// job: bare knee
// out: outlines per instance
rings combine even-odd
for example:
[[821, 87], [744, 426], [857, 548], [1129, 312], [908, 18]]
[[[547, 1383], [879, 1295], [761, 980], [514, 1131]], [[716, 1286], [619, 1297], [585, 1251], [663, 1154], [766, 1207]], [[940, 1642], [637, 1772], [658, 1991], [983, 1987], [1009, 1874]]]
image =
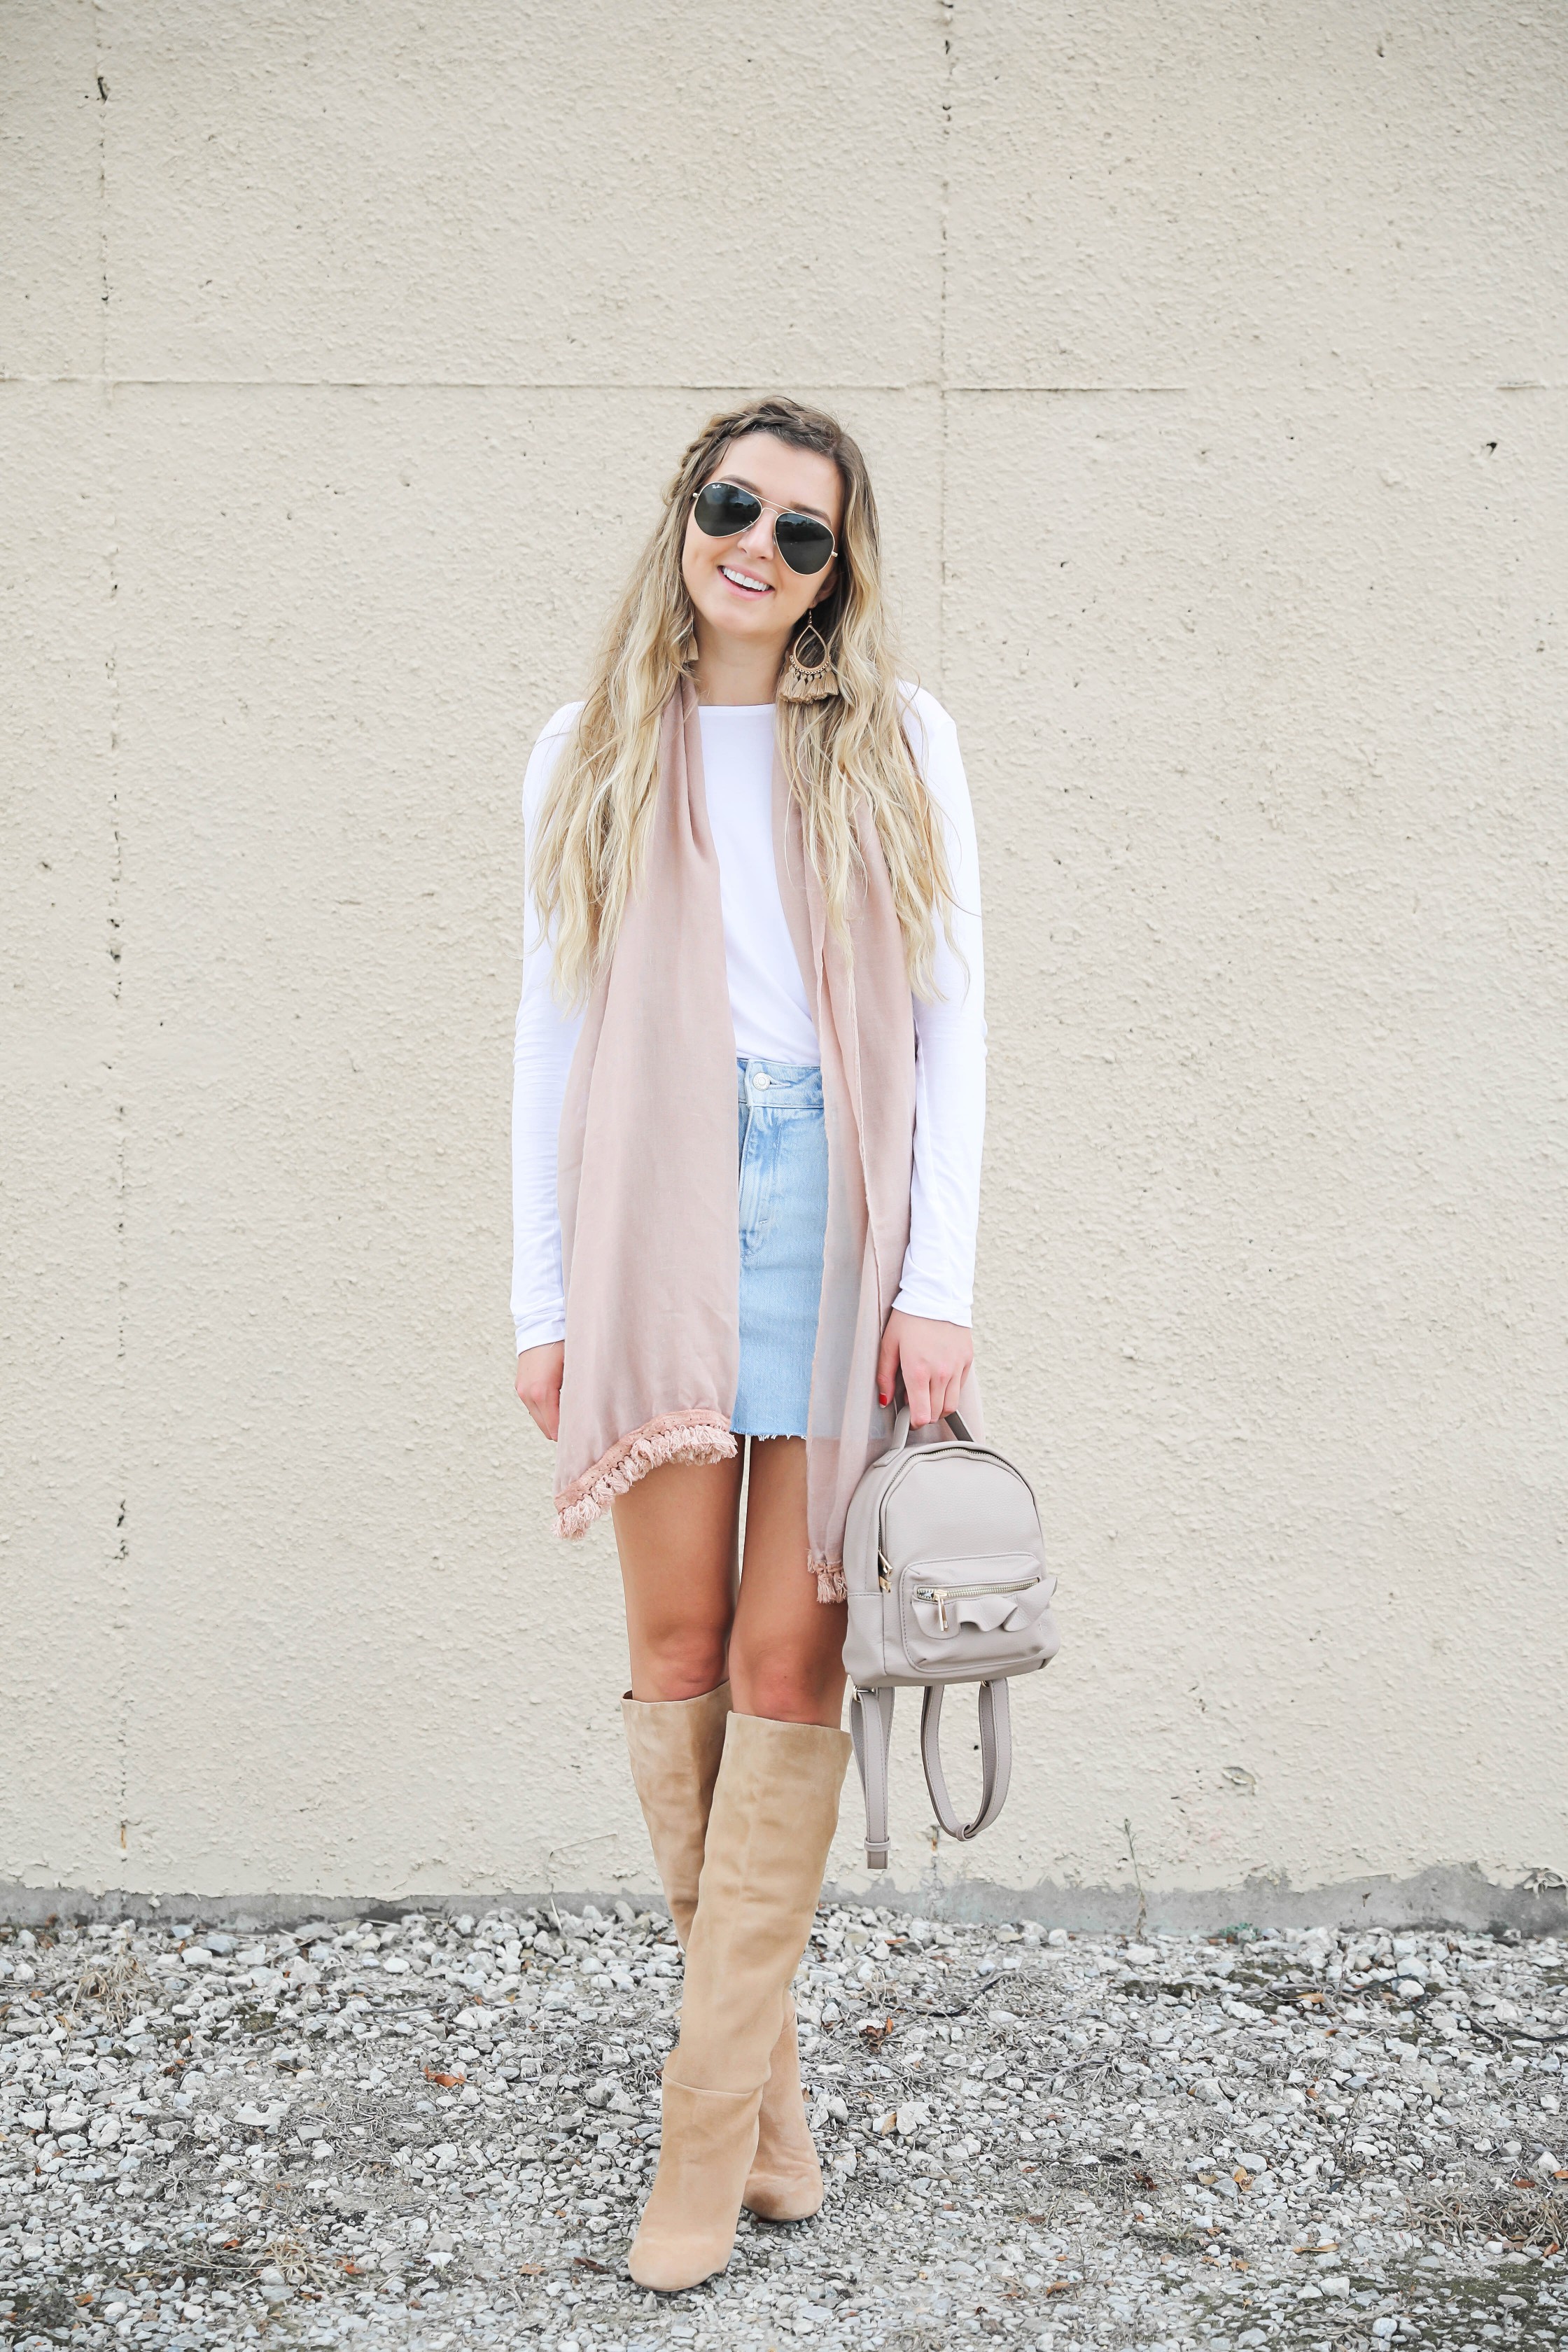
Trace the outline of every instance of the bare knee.
[[634, 1696], [662, 1701], [682, 1700], [701, 1696], [714, 1689], [726, 1679], [727, 1626], [681, 1626], [645, 1635], [634, 1647], [632, 1662]]
[[731, 1674], [733, 1703], [741, 1712], [775, 1721], [837, 1726], [841, 1718], [845, 1677], [839, 1658], [819, 1659], [782, 1656], [748, 1657], [731, 1656]]

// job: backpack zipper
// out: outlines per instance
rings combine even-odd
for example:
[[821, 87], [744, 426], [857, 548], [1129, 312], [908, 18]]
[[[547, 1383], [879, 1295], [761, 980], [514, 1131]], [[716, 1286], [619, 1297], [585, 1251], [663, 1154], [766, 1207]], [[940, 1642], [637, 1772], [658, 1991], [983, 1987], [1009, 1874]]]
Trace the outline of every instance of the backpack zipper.
[[975, 1597], [998, 1597], [1028, 1590], [1039, 1581], [1037, 1574], [1021, 1579], [986, 1583], [964, 1583], [955, 1586], [914, 1585], [913, 1597], [918, 1601], [933, 1602], [938, 1606], [940, 1630], [944, 1633], [948, 1632], [947, 1604], [950, 1601]]

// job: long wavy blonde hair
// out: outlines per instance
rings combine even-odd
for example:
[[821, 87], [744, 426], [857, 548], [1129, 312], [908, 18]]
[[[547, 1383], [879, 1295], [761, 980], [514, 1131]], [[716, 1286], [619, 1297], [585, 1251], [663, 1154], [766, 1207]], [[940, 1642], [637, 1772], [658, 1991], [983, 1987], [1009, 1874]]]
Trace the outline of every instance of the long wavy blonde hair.
[[835, 934], [847, 944], [850, 910], [864, 877], [858, 824], [869, 816], [890, 878], [912, 990], [932, 994], [936, 920], [949, 929], [952, 898], [938, 813], [908, 744], [883, 597], [876, 506], [863, 454], [832, 416], [784, 397], [769, 397], [712, 418], [689, 447], [665, 495], [665, 509], [608, 627], [584, 708], [553, 774], [542, 814], [531, 886], [542, 925], [553, 933], [553, 984], [566, 1003], [581, 1001], [613, 948], [627, 900], [637, 886], [657, 794], [661, 714], [697, 653], [694, 613], [681, 569], [689, 503], [738, 436], [761, 431], [834, 460], [844, 492], [835, 585], [806, 617], [826, 640], [840, 691], [820, 702], [777, 704], [785, 771]]

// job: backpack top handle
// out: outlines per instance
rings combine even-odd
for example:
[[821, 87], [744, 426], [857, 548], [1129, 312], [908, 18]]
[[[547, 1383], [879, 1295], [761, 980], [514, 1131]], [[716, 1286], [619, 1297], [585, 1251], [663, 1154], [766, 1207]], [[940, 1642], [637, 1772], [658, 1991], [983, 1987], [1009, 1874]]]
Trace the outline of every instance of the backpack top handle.
[[[907, 1400], [898, 1409], [890, 1451], [900, 1451], [906, 1446], [910, 1428], [910, 1412]], [[970, 1444], [973, 1442], [968, 1427], [954, 1409], [938, 1418], [945, 1421], [954, 1438], [960, 1443]]]

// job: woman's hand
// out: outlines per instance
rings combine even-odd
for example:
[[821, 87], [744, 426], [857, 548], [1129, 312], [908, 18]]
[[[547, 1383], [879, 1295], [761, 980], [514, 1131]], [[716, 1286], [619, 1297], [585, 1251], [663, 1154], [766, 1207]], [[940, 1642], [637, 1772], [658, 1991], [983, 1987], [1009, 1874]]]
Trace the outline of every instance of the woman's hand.
[[962, 1383], [973, 1360], [973, 1334], [968, 1328], [936, 1319], [915, 1317], [896, 1308], [889, 1314], [878, 1359], [878, 1400], [885, 1405], [892, 1402], [896, 1374], [901, 1369], [912, 1426], [923, 1426], [959, 1406]]
[[558, 1438], [564, 1350], [563, 1342], [549, 1342], [523, 1350], [517, 1356], [516, 1392], [542, 1433], [552, 1443]]

